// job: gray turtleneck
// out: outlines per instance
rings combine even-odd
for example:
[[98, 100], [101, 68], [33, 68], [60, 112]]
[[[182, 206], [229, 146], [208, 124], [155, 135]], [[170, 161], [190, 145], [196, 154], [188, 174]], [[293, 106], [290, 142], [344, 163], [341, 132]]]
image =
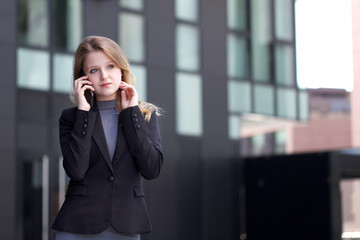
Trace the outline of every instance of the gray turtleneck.
[[97, 101], [97, 105], [101, 116], [102, 123], [107, 144], [111, 159], [113, 159], [114, 154], [117, 140], [118, 122], [118, 115], [116, 112], [116, 104], [115, 100], [110, 100], [108, 101]]

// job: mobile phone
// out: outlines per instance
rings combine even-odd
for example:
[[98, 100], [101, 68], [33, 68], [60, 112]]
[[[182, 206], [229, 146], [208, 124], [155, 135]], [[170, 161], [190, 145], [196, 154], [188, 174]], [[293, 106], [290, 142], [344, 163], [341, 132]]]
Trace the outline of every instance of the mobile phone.
[[[90, 89], [86, 89], [84, 93], [84, 95], [87, 101], [90, 105], [91, 106], [93, 106], [93, 93]], [[82, 69], [81, 71], [81, 76], [85, 76], [86, 75], [84, 71]]]

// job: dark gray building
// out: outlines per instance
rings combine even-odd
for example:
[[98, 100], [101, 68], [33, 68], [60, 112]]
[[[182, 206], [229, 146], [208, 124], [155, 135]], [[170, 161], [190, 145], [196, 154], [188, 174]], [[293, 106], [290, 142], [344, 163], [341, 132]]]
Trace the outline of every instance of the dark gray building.
[[72, 86], [71, 74], [74, 49], [85, 35], [101, 35], [110, 37], [119, 43], [131, 61], [132, 70], [137, 78], [136, 86], [141, 99], [157, 104], [166, 111], [160, 121], [165, 159], [165, 164], [160, 178], [147, 185], [147, 195], [154, 231], [143, 238], [150, 239], [237, 239], [245, 237], [246, 229], [244, 205], [242, 198], [244, 194], [239, 142], [242, 112], [251, 112], [302, 120], [307, 120], [308, 105], [307, 92], [297, 88], [296, 80], [294, 14], [294, 0], [288, 0], [54, 0], [2, 0], [0, 11], [1, 32], [0, 37], [0, 98], [1, 102], [0, 119], [0, 149], [2, 166], [0, 170], [0, 234], [2, 239], [53, 239], [54, 234], [49, 228], [63, 199], [67, 180], [61, 166], [62, 159], [58, 142], [58, 120], [61, 110], [72, 105], [69, 96]]

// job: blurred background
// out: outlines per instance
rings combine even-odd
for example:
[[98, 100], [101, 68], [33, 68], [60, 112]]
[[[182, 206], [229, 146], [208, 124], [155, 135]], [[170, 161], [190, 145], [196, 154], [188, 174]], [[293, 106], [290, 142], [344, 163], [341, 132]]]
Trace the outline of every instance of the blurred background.
[[68, 180], [62, 168], [62, 158], [58, 140], [58, 119], [63, 109], [73, 105], [69, 97], [72, 91], [72, 68], [74, 51], [84, 36], [101, 35], [114, 39], [121, 46], [131, 62], [131, 69], [137, 79], [136, 86], [141, 100], [149, 101], [163, 108], [165, 112], [160, 121], [165, 163], [160, 177], [149, 183], [145, 181], [146, 195], [154, 231], [141, 238], [150, 240], [231, 239], [360, 239], [360, 87], [358, 83], [360, 58], [360, 0], [87, 0], [2, 0], [0, 10], [0, 103], [0, 161], [0, 237], [7, 240], [43, 240], [54, 239], [54, 232], [49, 228], [63, 202]]

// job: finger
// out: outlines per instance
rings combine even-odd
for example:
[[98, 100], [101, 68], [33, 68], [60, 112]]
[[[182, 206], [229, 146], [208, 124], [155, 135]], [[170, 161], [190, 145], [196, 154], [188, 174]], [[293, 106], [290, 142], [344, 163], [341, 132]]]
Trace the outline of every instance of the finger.
[[121, 98], [122, 102], [128, 101], [127, 100], [127, 95], [125, 91], [121, 91]]
[[81, 81], [77, 81], [75, 84], [75, 88], [77, 88], [77, 89], [81, 88], [85, 85], [92, 85], [92, 82], [88, 80], [79, 80]]
[[134, 86], [132, 85], [123, 85], [119, 88], [122, 89], [124, 92], [125, 90], [127, 94], [132, 94], [136, 93], [136, 90]]
[[83, 76], [79, 78], [74, 81], [75, 83], [85, 80], [89, 81], [88, 80], [88, 76]]
[[92, 84], [92, 82], [90, 80], [86, 79], [78, 79], [74, 82], [77, 84], [84, 83]]
[[120, 84], [120, 88], [122, 89], [126, 88], [130, 88], [134, 87], [134, 86], [123, 81], [121, 81]]
[[86, 89], [87, 91], [88, 89], [92, 91], [96, 91], [95, 90], [92, 86], [88, 85], [83, 85], [81, 88], [81, 89], [84, 93]]

